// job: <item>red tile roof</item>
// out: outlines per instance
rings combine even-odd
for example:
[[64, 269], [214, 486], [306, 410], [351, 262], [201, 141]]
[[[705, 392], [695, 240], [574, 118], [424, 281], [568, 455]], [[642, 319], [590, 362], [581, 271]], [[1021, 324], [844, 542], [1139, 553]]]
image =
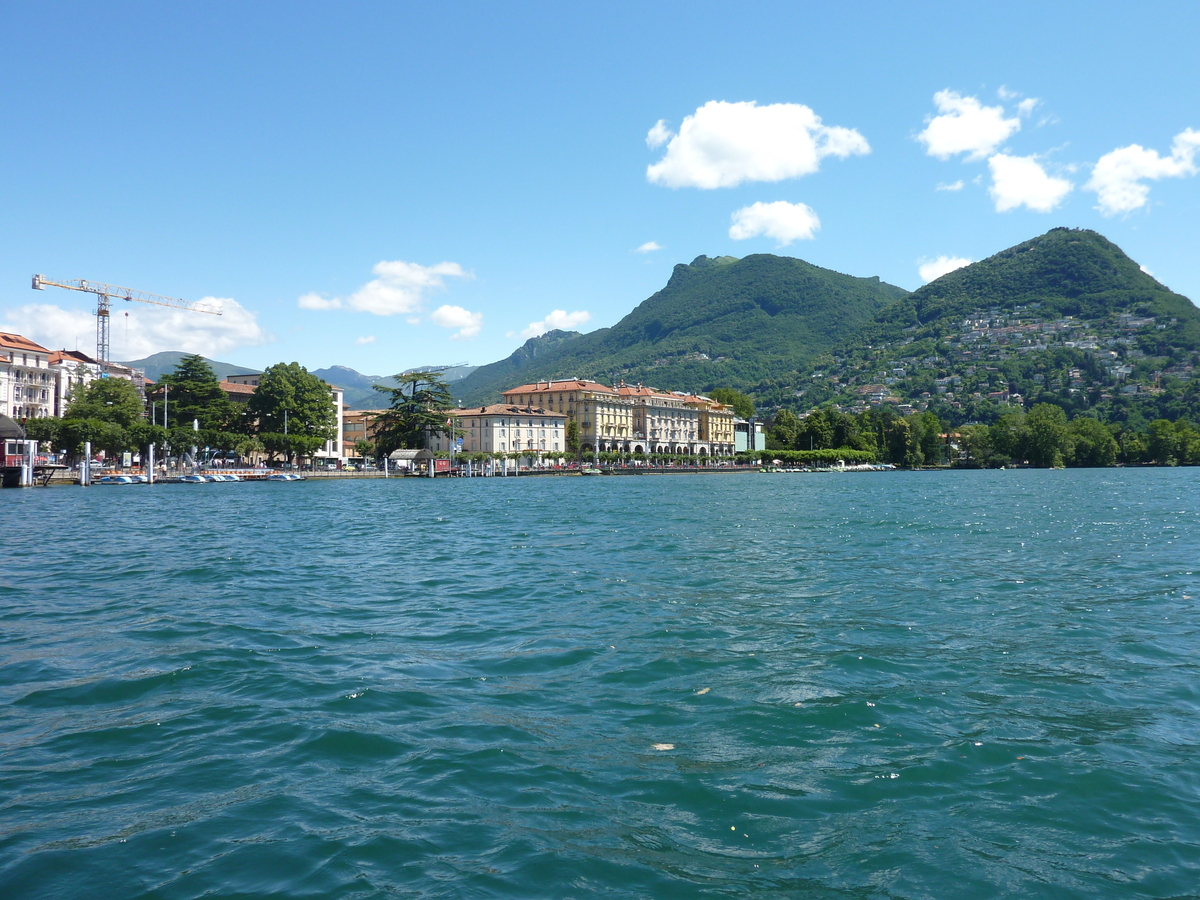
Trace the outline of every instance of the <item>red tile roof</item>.
[[510, 404], [492, 404], [486, 406], [462, 408], [447, 410], [451, 414], [462, 417], [499, 415], [512, 416], [516, 415], [549, 418], [565, 418], [564, 414], [546, 410], [539, 407], [518, 406]]
[[562, 392], [585, 390], [601, 393], [616, 394], [612, 388], [596, 382], [580, 379], [571, 379], [558, 381], [547, 381], [524, 385], [504, 391], [502, 395], [539, 393]]
[[48, 349], [20, 335], [8, 333], [0, 332], [0, 348], [27, 352], [50, 353]]

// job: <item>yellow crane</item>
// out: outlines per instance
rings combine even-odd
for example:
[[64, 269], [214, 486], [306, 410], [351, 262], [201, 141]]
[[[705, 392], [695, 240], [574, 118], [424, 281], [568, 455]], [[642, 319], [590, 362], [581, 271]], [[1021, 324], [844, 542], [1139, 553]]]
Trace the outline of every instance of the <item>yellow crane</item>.
[[110, 363], [110, 300], [115, 298], [222, 316], [222, 310], [218, 307], [210, 307], [178, 299], [118, 286], [84, 280], [56, 281], [36, 273], [32, 280], [32, 289], [42, 290], [46, 287], [54, 287], [95, 294], [97, 298], [97, 329], [96, 350], [98, 362], [105, 364]]

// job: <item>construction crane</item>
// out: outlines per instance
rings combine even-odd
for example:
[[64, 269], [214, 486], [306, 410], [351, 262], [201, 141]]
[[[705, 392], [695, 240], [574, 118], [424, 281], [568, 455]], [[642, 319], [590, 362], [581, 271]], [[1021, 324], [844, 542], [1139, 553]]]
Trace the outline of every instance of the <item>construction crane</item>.
[[115, 298], [222, 316], [222, 309], [209, 307], [178, 299], [118, 286], [84, 280], [55, 281], [35, 273], [32, 280], [32, 289], [41, 290], [48, 286], [95, 294], [97, 298], [96, 314], [97, 318], [96, 345], [97, 361], [103, 365], [110, 363], [110, 300]]

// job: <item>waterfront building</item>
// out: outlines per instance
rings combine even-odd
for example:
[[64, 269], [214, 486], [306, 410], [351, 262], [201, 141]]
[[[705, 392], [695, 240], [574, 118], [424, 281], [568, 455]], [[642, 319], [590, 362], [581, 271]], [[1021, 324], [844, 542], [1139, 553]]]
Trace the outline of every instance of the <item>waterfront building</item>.
[[49, 356], [50, 368], [54, 371], [56, 380], [53, 415], [60, 418], [64, 415], [73, 391], [79, 391], [103, 375], [104, 367], [97, 360], [79, 351], [60, 350], [51, 352]]
[[685, 400], [685, 406], [696, 410], [698, 415], [698, 436], [702, 446], [706, 445], [711, 456], [732, 456], [735, 451], [735, 435], [734, 426], [736, 417], [731, 407], [707, 397], [692, 395]]
[[577, 429], [580, 450], [585, 453], [612, 451], [630, 452], [633, 433], [633, 407], [630, 401], [620, 396], [616, 390], [597, 382], [580, 379], [557, 380], [524, 385], [502, 392], [508, 405], [540, 407], [564, 416], [568, 423], [574, 423]]
[[528, 405], [524, 407], [506, 403], [446, 410], [455, 437], [438, 434], [428, 436], [428, 448], [436, 452], [450, 450], [453, 441], [456, 452], [478, 452], [497, 453], [528, 452], [531, 457], [542, 454], [561, 455], [566, 453], [566, 414]]
[[630, 449], [635, 452], [701, 455], [710, 455], [711, 449], [699, 439], [699, 410], [693, 405], [688, 404], [689, 395], [678, 392], [666, 392], [640, 384], [628, 385], [622, 382], [617, 385], [618, 395], [631, 404], [633, 413], [633, 438]]
[[764, 424], [756, 419], [744, 420], [736, 417], [734, 424], [735, 452], [742, 452], [766, 449], [766, 437]]
[[28, 418], [42, 418], [54, 416], [58, 387], [58, 372], [50, 367], [50, 350], [20, 335], [0, 332], [0, 411], [16, 420]]
[[506, 402], [519, 405], [538, 405], [563, 415], [577, 427], [579, 444], [583, 453], [610, 451], [625, 453], [667, 453], [700, 456], [729, 456], [734, 452], [734, 415], [730, 408], [706, 397], [679, 392], [669, 392], [640, 384], [630, 385], [620, 382], [615, 388], [583, 379], [528, 383], [502, 392]]
[[348, 456], [356, 456], [360, 455], [354, 450], [354, 446], [359, 440], [364, 440], [374, 446], [379, 417], [388, 410], [352, 410], [348, 409], [343, 411], [342, 422], [344, 446]]

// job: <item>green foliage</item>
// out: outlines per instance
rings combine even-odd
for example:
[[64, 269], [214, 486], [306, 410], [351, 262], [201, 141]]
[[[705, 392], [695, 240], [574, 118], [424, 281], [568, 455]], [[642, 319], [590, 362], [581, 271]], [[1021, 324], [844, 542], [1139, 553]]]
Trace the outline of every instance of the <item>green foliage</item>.
[[453, 407], [453, 400], [443, 378], [437, 373], [419, 372], [393, 376], [398, 385], [395, 389], [376, 385], [376, 390], [388, 396], [390, 404], [389, 409], [378, 417], [375, 434], [375, 445], [379, 455], [387, 455], [397, 449], [419, 449], [429, 436], [437, 434], [451, 436], [453, 430], [447, 411]]
[[753, 400], [747, 395], [735, 389], [727, 387], [717, 387], [709, 391], [708, 395], [711, 399], [731, 407], [735, 415], [743, 419], [749, 419], [755, 415], [755, 405]]
[[51, 417], [26, 419], [23, 425], [27, 439], [37, 441], [50, 447], [58, 445], [63, 420]]
[[1120, 448], [1109, 429], [1097, 420], [1087, 417], [1078, 417], [1071, 422], [1069, 428], [1070, 436], [1073, 447], [1072, 464], [1081, 467], [1107, 467], [1115, 464]]
[[91, 419], [127, 428], [143, 419], [144, 403], [138, 391], [130, 381], [119, 378], [101, 378], [90, 383], [69, 404], [64, 414], [64, 419]]
[[265, 370], [257, 388], [247, 403], [246, 413], [271, 456], [284, 453], [290, 461], [295, 455], [309, 455], [336, 435], [336, 411], [329, 386], [296, 362], [275, 364]]
[[1053, 404], [1041, 403], [1033, 407], [1026, 417], [1026, 427], [1028, 431], [1027, 455], [1031, 465], [1045, 467], [1062, 467], [1071, 451], [1066, 415], [1062, 408]]
[[162, 378], [162, 383], [167, 386], [168, 426], [187, 426], [198, 420], [202, 429], [220, 431], [229, 430], [234, 426], [238, 413], [233, 403], [219, 386], [219, 381], [204, 357], [194, 354], [181, 358], [173, 373]]
[[814, 266], [801, 260], [759, 253], [742, 259], [699, 257], [689, 265], [678, 264], [666, 287], [645, 301], [613, 327], [574, 337], [559, 331], [550, 342], [534, 338], [509, 359], [480, 368], [454, 386], [456, 396], [469, 405], [497, 400], [501, 391], [518, 384], [546, 378], [589, 377], [604, 381], [637, 381], [677, 390], [707, 391], [721, 385], [746, 390], [775, 372], [793, 369], [850, 337], [858, 325], [868, 322], [879, 310], [908, 293], [877, 278], [856, 278]]
[[777, 459], [783, 464], [791, 466], [829, 466], [841, 461], [850, 464], [872, 463], [878, 459], [876, 452], [844, 448], [818, 450], [775, 450], [767, 449], [748, 453], [742, 458], [757, 459], [761, 464], [770, 465]]

